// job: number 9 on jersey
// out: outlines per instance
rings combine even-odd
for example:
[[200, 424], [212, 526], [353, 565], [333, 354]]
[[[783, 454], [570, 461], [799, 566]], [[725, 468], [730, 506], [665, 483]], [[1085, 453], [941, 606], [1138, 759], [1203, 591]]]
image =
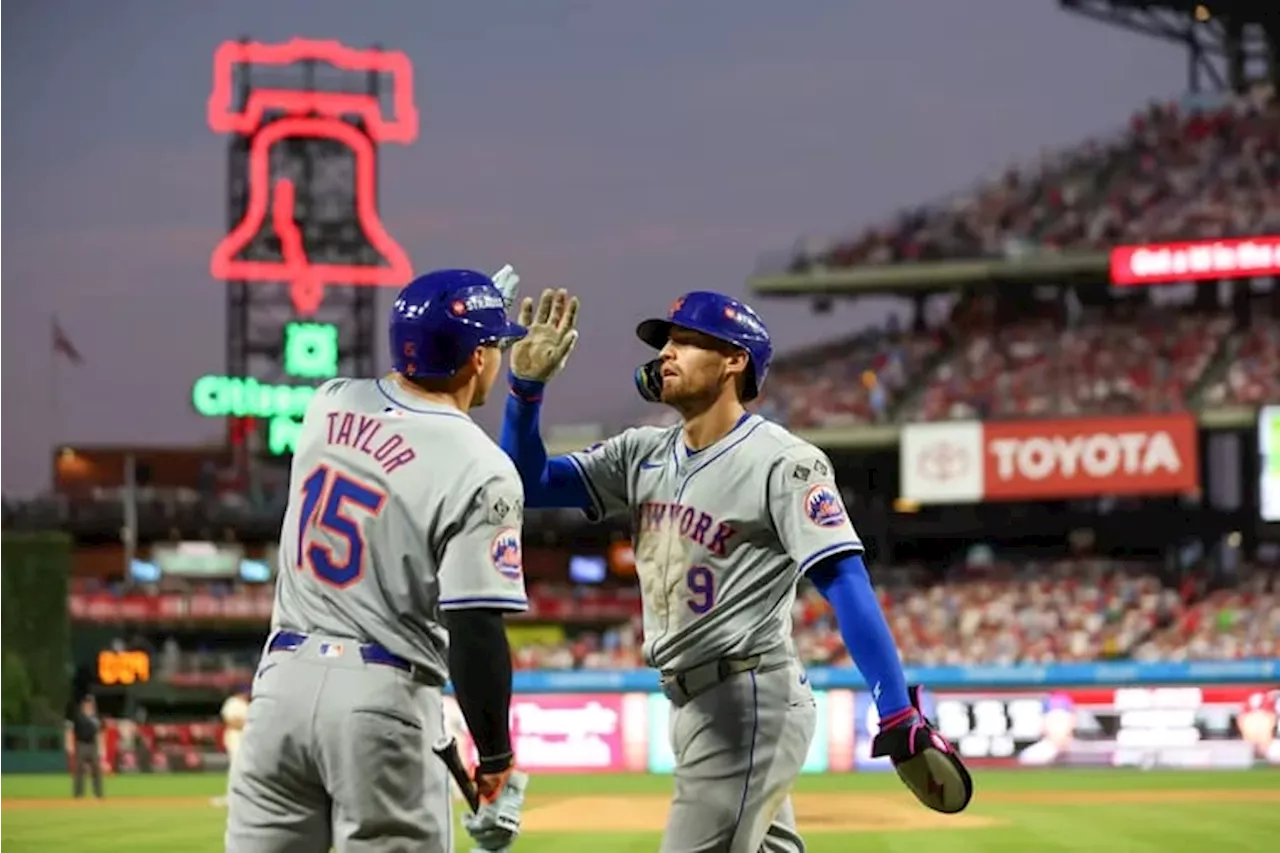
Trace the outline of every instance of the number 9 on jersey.
[[687, 603], [690, 610], [695, 614], [701, 616], [710, 611], [714, 607], [716, 596], [716, 578], [711, 568], [703, 565], [695, 565], [689, 569], [686, 575], [686, 585], [689, 596]]

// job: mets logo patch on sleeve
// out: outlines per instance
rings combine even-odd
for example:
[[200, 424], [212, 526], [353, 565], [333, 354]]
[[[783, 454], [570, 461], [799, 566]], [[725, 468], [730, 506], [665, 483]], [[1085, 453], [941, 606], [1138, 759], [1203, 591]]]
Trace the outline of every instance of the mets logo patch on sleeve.
[[804, 508], [807, 518], [817, 526], [826, 528], [837, 527], [845, 524], [847, 520], [845, 510], [838, 494], [833, 486], [819, 483], [809, 488], [804, 497]]
[[516, 529], [507, 527], [499, 530], [492, 542], [490, 551], [493, 565], [502, 576], [511, 580], [518, 580], [522, 573], [522, 552], [520, 536]]

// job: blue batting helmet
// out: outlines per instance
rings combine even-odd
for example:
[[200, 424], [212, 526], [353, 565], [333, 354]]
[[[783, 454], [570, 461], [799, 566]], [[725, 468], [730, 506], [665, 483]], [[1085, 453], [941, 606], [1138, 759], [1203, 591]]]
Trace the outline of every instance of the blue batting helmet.
[[[666, 319], [648, 319], [638, 325], [636, 332], [641, 341], [659, 350], [667, 343], [672, 326], [697, 331], [741, 348], [747, 352], [749, 361], [743, 400], [748, 401], [758, 396], [763, 385], [772, 357], [772, 346], [769, 333], [760, 317], [751, 307], [740, 301], [718, 293], [706, 291], [693, 291], [675, 300]], [[645, 399], [652, 399], [646, 389], [638, 370], [637, 382]]]
[[389, 340], [393, 369], [406, 376], [417, 378], [447, 378], [453, 376], [467, 361], [476, 347], [483, 346], [499, 346], [524, 337], [526, 329], [508, 319], [504, 297], [488, 275], [470, 270], [450, 269], [428, 273], [417, 278], [400, 291], [391, 311]]

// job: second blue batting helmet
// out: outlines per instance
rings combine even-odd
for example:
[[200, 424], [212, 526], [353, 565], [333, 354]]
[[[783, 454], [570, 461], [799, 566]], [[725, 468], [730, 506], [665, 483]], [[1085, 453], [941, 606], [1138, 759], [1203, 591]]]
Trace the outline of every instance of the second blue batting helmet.
[[[636, 328], [637, 335], [642, 341], [658, 350], [667, 343], [672, 326], [700, 332], [745, 350], [750, 358], [744, 391], [744, 402], [759, 396], [772, 358], [772, 345], [768, 331], [759, 315], [747, 304], [722, 294], [706, 291], [695, 291], [685, 294], [674, 302], [666, 318], [645, 320]], [[653, 399], [651, 383], [640, 376], [647, 366], [637, 371], [637, 383], [643, 397]]]
[[467, 362], [475, 348], [482, 346], [500, 346], [523, 337], [528, 332], [525, 328], [509, 320], [503, 295], [488, 275], [470, 270], [450, 269], [423, 274], [401, 290], [391, 310], [389, 340], [393, 369], [406, 376], [417, 378], [449, 378]]

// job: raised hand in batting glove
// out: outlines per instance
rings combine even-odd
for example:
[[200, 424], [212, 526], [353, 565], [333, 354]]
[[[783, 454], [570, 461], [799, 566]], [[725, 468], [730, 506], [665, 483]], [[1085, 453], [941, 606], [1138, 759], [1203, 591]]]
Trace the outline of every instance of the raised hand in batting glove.
[[910, 707], [888, 719], [881, 720], [881, 730], [873, 739], [871, 753], [873, 757], [889, 757], [900, 779], [923, 805], [943, 813], [957, 813], [966, 808], [973, 796], [973, 784], [970, 775], [951, 744], [927, 719], [921, 707], [919, 686], [908, 687]]
[[535, 311], [533, 300], [529, 297], [523, 300], [517, 322], [528, 329], [528, 334], [511, 348], [511, 372], [517, 379], [545, 383], [562, 370], [578, 339], [576, 324], [579, 303], [577, 297], [570, 297], [565, 289], [553, 290], [547, 289], [542, 292]]
[[500, 773], [482, 774], [477, 770], [475, 779], [481, 805], [474, 814], [468, 814], [463, 817], [463, 825], [476, 844], [478, 850], [500, 853], [507, 850], [519, 834], [521, 827], [521, 817], [528, 777], [524, 772], [509, 768]]

